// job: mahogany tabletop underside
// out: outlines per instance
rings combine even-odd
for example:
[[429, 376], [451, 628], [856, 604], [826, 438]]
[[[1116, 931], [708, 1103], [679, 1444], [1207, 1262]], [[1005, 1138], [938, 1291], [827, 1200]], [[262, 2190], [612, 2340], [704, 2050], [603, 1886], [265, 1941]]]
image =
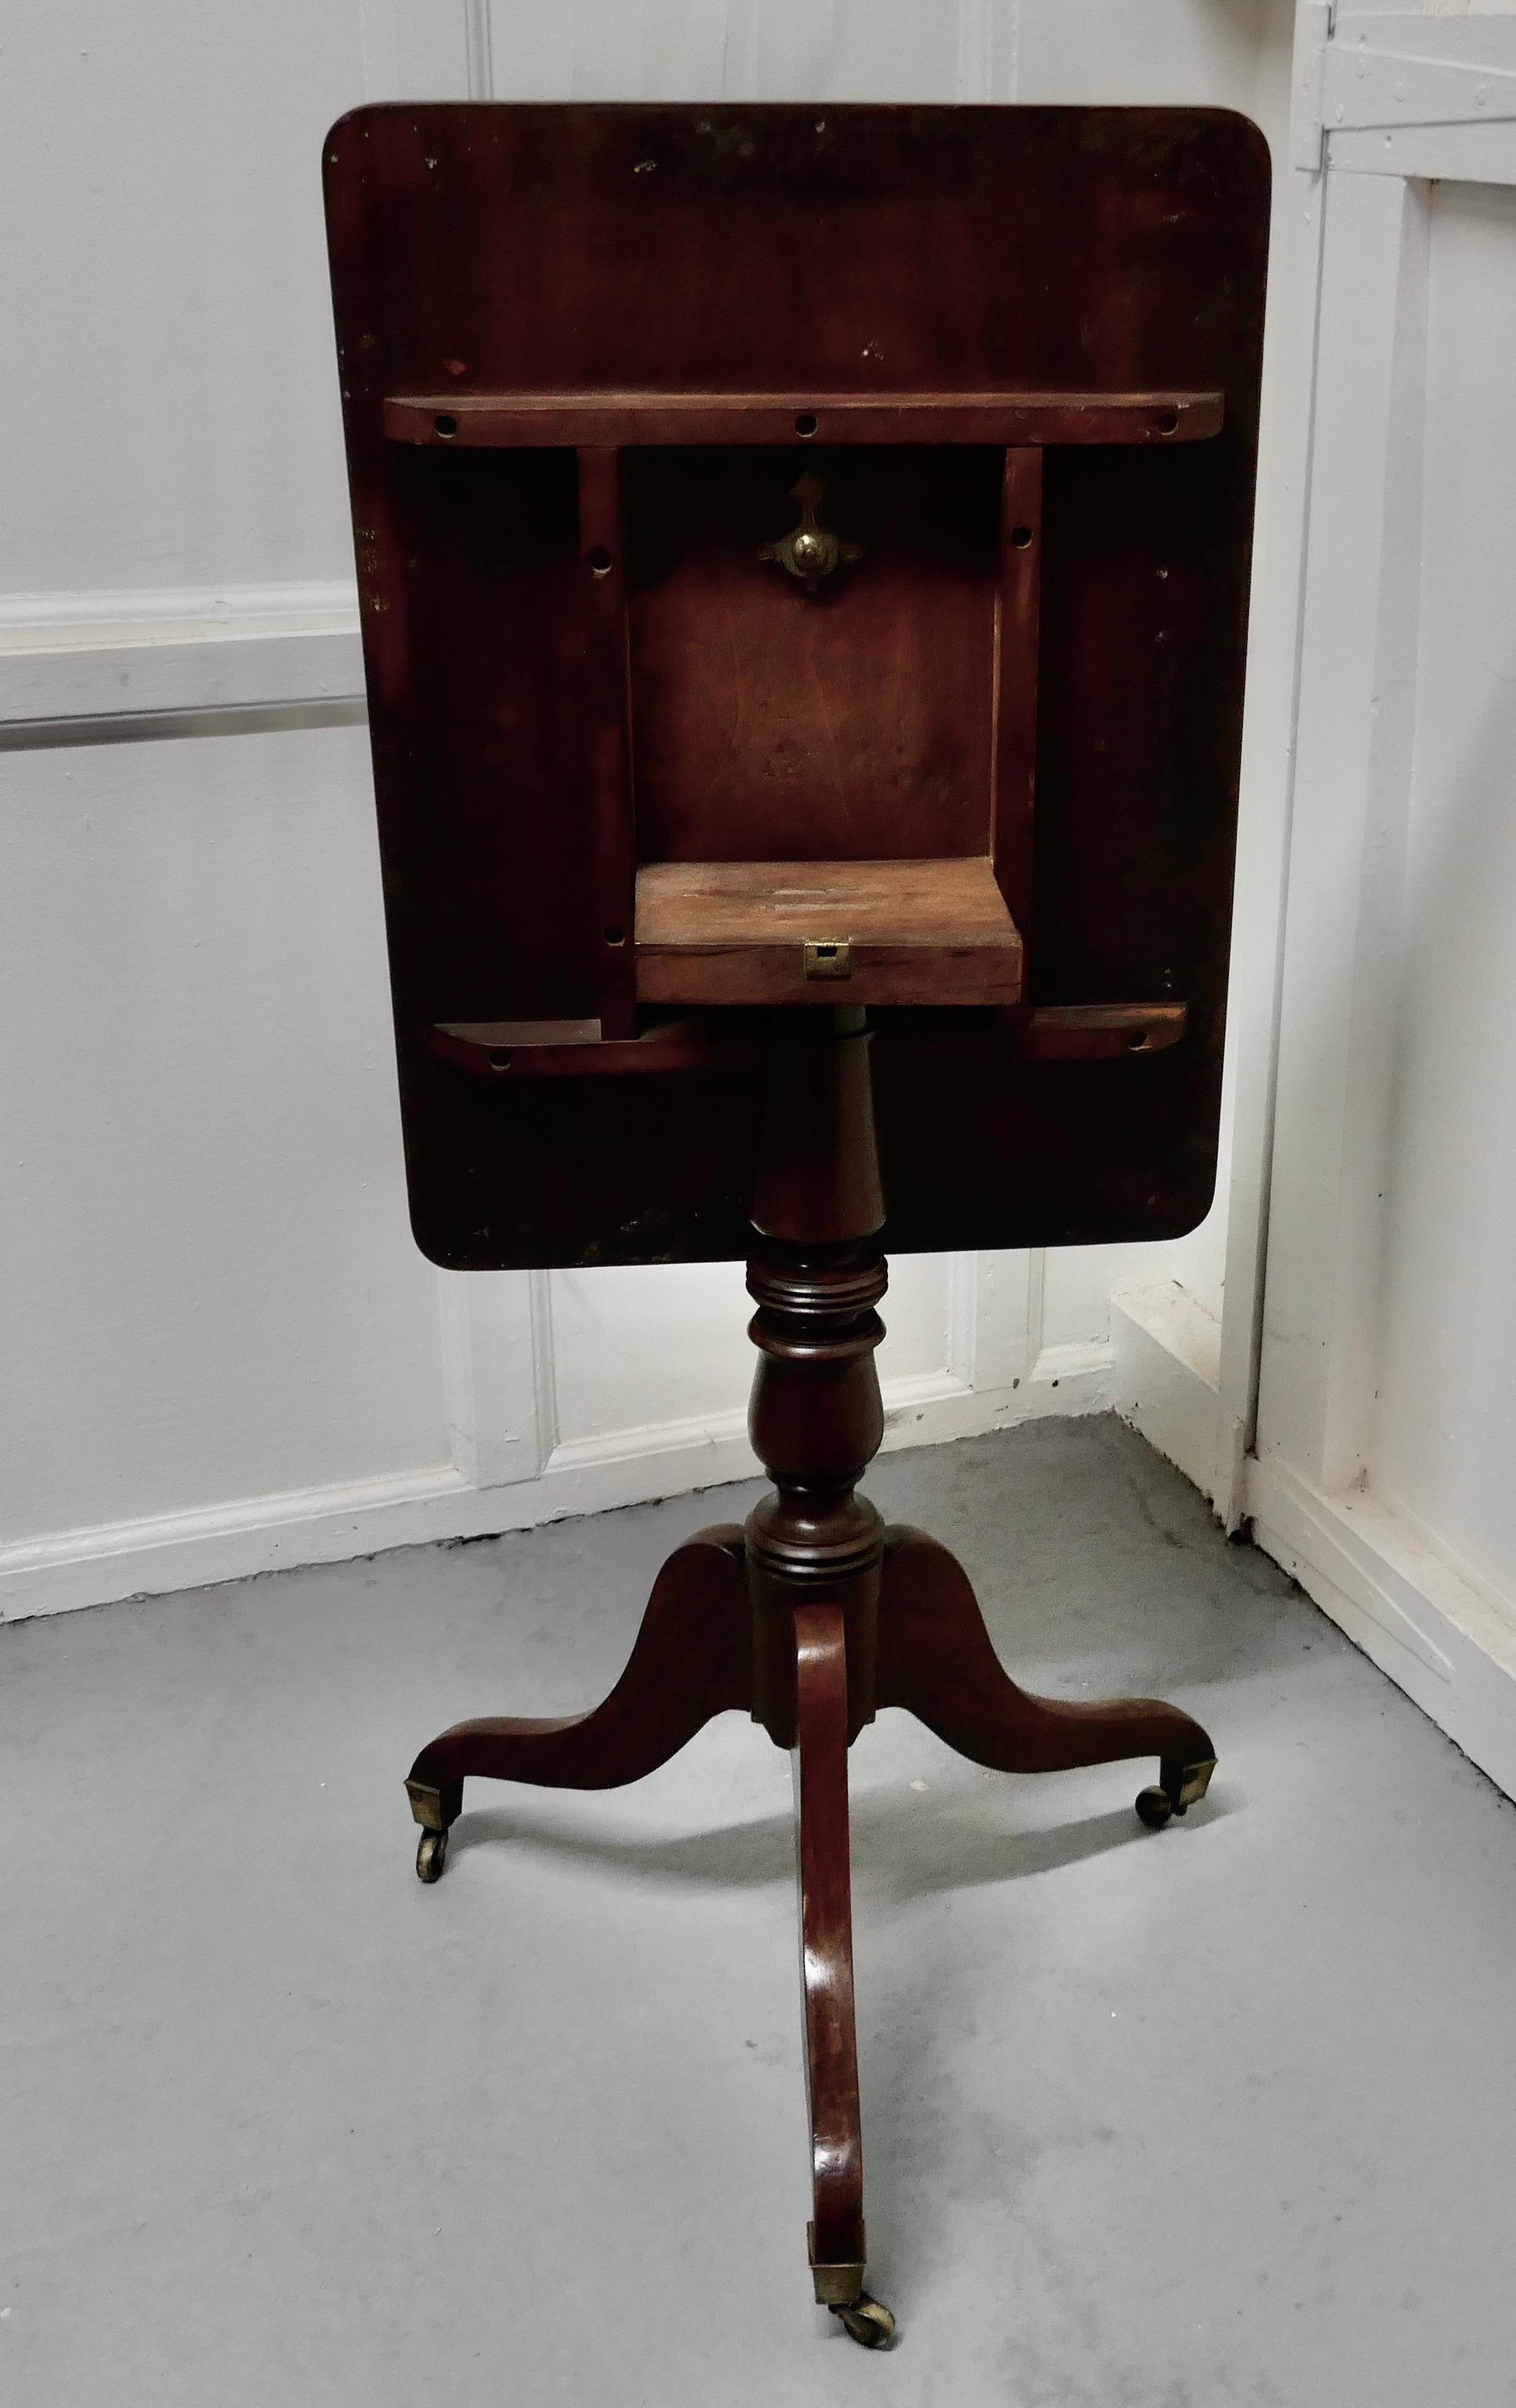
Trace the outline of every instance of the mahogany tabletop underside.
[[[433, 1259], [463, 1268], [740, 1257], [745, 1251], [767, 1006], [869, 1005], [890, 1246], [894, 1251], [1159, 1238], [1202, 1217], [1214, 1182], [1240, 729], [1268, 203], [1267, 152], [1255, 127], [1218, 110], [464, 105], [365, 108], [332, 129], [325, 172], [412, 1225]], [[809, 587], [778, 556], [807, 511], [840, 543], [836, 566]]]

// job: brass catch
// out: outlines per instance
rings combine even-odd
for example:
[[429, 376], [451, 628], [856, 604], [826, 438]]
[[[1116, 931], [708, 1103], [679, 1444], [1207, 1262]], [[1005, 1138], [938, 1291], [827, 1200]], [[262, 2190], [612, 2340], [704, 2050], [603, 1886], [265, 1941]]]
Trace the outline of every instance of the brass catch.
[[792, 489], [792, 496], [801, 506], [801, 516], [798, 525], [776, 542], [764, 546], [756, 556], [761, 562], [778, 564], [811, 595], [841, 566], [852, 565], [862, 557], [861, 546], [843, 539], [818, 523], [817, 509], [824, 494], [820, 480], [807, 472]]
[[845, 940], [830, 941], [809, 940], [803, 943], [802, 953], [804, 976], [808, 979], [849, 979], [853, 970], [850, 942]]

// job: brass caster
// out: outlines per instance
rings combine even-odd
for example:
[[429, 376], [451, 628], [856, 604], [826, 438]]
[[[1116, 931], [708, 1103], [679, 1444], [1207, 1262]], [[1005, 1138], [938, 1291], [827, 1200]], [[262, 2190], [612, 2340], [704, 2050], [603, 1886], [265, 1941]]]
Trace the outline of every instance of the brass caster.
[[1206, 1797], [1216, 1761], [1212, 1756], [1191, 1761], [1174, 1758], [1162, 1759], [1160, 1784], [1145, 1788], [1135, 1799], [1135, 1810], [1142, 1822], [1150, 1829], [1162, 1829], [1173, 1816], [1184, 1816], [1189, 1807]]
[[427, 1829], [421, 1831], [416, 1858], [416, 1873], [423, 1883], [431, 1884], [440, 1879], [445, 1867], [448, 1844], [448, 1830]]
[[895, 2335], [895, 2320], [888, 2308], [865, 2292], [860, 2292], [854, 2302], [830, 2305], [830, 2312], [838, 2318], [851, 2338], [861, 2346], [872, 2349], [888, 2348]]

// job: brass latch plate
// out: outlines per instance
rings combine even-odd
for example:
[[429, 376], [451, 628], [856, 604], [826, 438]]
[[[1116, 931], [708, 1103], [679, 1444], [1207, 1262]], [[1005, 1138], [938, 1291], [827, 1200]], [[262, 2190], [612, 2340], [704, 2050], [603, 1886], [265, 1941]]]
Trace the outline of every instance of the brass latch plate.
[[853, 969], [851, 943], [846, 940], [805, 940], [802, 949], [803, 968], [806, 979], [850, 979]]

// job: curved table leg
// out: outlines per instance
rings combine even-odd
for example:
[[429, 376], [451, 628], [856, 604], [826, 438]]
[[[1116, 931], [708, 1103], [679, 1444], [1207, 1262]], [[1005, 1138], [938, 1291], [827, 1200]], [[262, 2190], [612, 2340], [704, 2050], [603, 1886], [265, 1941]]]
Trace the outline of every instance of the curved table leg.
[[460, 1813], [465, 1778], [482, 1777], [570, 1788], [607, 1788], [635, 1781], [665, 1763], [717, 1713], [752, 1705], [750, 1615], [742, 1532], [738, 1526], [715, 1526], [698, 1534], [670, 1556], [657, 1576], [628, 1664], [611, 1694], [591, 1712], [572, 1718], [487, 1718], [460, 1723], [427, 1744], [418, 1756], [406, 1784], [415, 1818], [423, 1827], [416, 1869], [424, 1881], [438, 1879], [445, 1863], [447, 1829]]
[[1150, 1755], [1161, 1758], [1160, 1785], [1140, 1795], [1136, 1811], [1155, 1828], [1205, 1795], [1215, 1762], [1214, 1747], [1203, 1727], [1173, 1706], [1149, 1699], [1120, 1699], [1089, 1705], [1043, 1698], [1018, 1688], [1001, 1666], [967, 1576], [948, 1550], [920, 1531], [898, 1526], [888, 1532], [880, 1594], [876, 1704], [905, 1707], [959, 1753], [990, 1769], [1030, 1772], [1082, 1767]]
[[812, 2136], [814, 2216], [808, 2237], [816, 2300], [838, 2315], [854, 2339], [874, 2347], [889, 2342], [894, 2319], [861, 2288], [866, 2254], [862, 2205], [862, 2167], [853, 1978], [847, 1773], [848, 1708], [844, 1615], [837, 1604], [799, 1606], [794, 1614], [798, 1743], [793, 1755], [797, 1802], [797, 1842], [807, 2091]]

